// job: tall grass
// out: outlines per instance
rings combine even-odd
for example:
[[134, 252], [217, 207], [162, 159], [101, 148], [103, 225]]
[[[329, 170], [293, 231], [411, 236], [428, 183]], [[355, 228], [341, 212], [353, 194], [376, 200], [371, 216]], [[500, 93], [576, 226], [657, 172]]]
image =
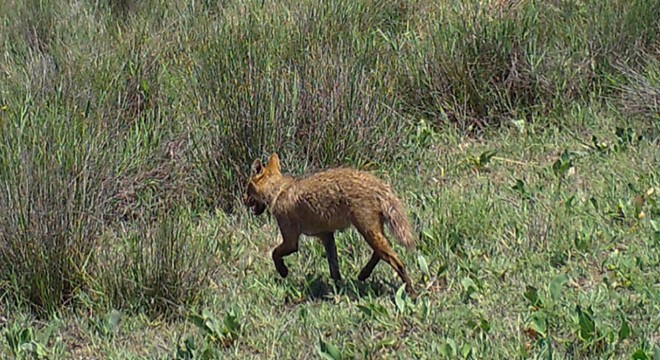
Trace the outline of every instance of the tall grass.
[[642, 60], [638, 50], [657, 50], [659, 30], [657, 23], [659, 6], [656, 1], [566, 2], [516, 1], [474, 2], [451, 5], [422, 5], [426, 16], [418, 16], [413, 20], [417, 31], [392, 36], [395, 44], [405, 55], [400, 62], [403, 76], [400, 97], [406, 101], [408, 110], [443, 123], [453, 123], [464, 129], [504, 124], [511, 119], [533, 120], [556, 109], [562, 111], [573, 101], [582, 100], [606, 90], [605, 81], [610, 75], [617, 73], [616, 64], [622, 62], [633, 65]]
[[108, 304], [116, 308], [121, 308], [154, 316], [179, 316], [183, 314], [184, 306], [198, 304], [204, 299], [211, 275], [219, 267], [227, 264], [219, 264], [215, 259], [219, 251], [217, 238], [204, 238], [204, 241], [195, 241], [195, 222], [189, 211], [182, 209], [160, 212], [153, 221], [138, 223], [131, 227], [104, 238], [102, 250], [98, 255], [99, 260], [98, 265], [94, 270], [95, 280], [93, 289], [99, 302]]
[[619, 63], [617, 67], [625, 78], [622, 82], [612, 81], [613, 92], [610, 96], [614, 101], [622, 110], [627, 115], [646, 119], [655, 125], [656, 131], [660, 117], [660, 47], [655, 49], [655, 53], [643, 53], [642, 63], [635, 67], [625, 63]]
[[[110, 305], [144, 304], [156, 298], [173, 303], [191, 301], [186, 289], [199, 285], [199, 277], [184, 274], [204, 274], [209, 263], [180, 258], [178, 254], [201, 259], [203, 248], [188, 247], [188, 241], [174, 241], [181, 233], [168, 225], [180, 221], [160, 215], [181, 208], [234, 210], [251, 160], [278, 150], [287, 168], [294, 172], [340, 164], [386, 163], [411, 151], [405, 135], [421, 117], [434, 127], [452, 126], [466, 131], [506, 126], [510, 120], [543, 122], [543, 114], [561, 110], [569, 103], [602, 97], [619, 99], [633, 115], [657, 120], [657, 63], [659, 8], [657, 1], [471, 1], [450, 4], [421, 1], [374, 0], [319, 2], [238, 0], [221, 2], [191, 1], [102, 2], [34, 0], [24, 1], [4, 0], [0, 26], [0, 107], [0, 284], [40, 310], [51, 311], [91, 289], [107, 295]], [[121, 268], [106, 267], [109, 259], [98, 256], [111, 246], [99, 239], [124, 227], [136, 227], [135, 233], [118, 238], [139, 247], [124, 254], [137, 286], [123, 289]], [[151, 222], [161, 224], [164, 232], [153, 236]], [[112, 272], [103, 279], [99, 269]]]
[[[261, 6], [251, 3], [236, 5], [247, 16], [235, 17], [229, 16], [220, 29], [208, 34], [199, 53], [199, 60], [195, 75], [201, 86], [194, 91], [201, 100], [202, 112], [210, 116], [199, 125], [204, 131], [195, 152], [203, 166], [200, 178], [207, 180], [202, 189], [218, 189], [214, 184], [240, 184], [244, 181], [248, 164], [257, 157], [263, 157], [269, 151], [279, 151], [289, 166], [295, 169], [387, 159], [396, 150], [405, 121], [397, 111], [399, 106], [379, 74], [382, 69], [380, 47], [374, 34], [369, 34], [369, 30], [382, 14], [368, 2], [338, 1], [319, 6], [312, 4], [270, 4]], [[236, 193], [231, 186], [205, 196], [230, 201]], [[287, 6], [291, 6], [290, 12], [285, 11]]]
[[[86, 126], [73, 119], [67, 126], [61, 126], [61, 121], [68, 121], [55, 109], [42, 108], [34, 112], [23, 109], [12, 113], [11, 121], [2, 123], [2, 136], [0, 181], [3, 185], [0, 194], [0, 210], [3, 215], [0, 219], [0, 260], [2, 264], [2, 274], [10, 279], [14, 290], [39, 309], [50, 311], [58, 304], [69, 301], [76, 290], [83, 284], [95, 245], [94, 239], [101, 231], [104, 224], [106, 166], [96, 138], [84, 136]], [[39, 118], [40, 110], [46, 113]], [[35, 118], [44, 121], [39, 123]]]

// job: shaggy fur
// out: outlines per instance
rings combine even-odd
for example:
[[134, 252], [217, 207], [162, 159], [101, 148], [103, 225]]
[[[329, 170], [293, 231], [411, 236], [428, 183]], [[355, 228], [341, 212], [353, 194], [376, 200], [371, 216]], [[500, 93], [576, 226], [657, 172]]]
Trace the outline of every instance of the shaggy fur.
[[272, 256], [277, 270], [283, 278], [289, 274], [282, 258], [297, 251], [299, 238], [301, 234], [318, 237], [324, 244], [332, 278], [339, 281], [340, 276], [334, 237], [334, 232], [354, 226], [374, 251], [370, 259], [357, 278], [362, 281], [369, 277], [377, 263], [382, 260], [391, 265], [405, 283], [408, 291], [413, 292], [412, 283], [401, 260], [393, 250], [384, 234], [383, 225], [388, 224], [397, 239], [405, 246], [410, 249], [414, 248], [412, 230], [402, 203], [390, 186], [370, 173], [349, 168], [339, 168], [323, 171], [307, 177], [297, 179], [282, 174], [278, 155], [274, 153], [264, 167], [258, 159], [253, 165], [253, 174], [249, 179], [245, 204], [252, 209], [255, 215], [259, 215], [268, 208], [277, 221], [284, 240], [273, 252]]

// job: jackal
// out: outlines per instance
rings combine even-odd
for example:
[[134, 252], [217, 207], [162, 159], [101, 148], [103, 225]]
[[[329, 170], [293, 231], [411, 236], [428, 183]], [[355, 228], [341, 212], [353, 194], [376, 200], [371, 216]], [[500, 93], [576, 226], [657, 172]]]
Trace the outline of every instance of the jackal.
[[403, 204], [390, 186], [370, 173], [350, 168], [338, 168], [322, 171], [307, 177], [298, 178], [282, 175], [279, 156], [274, 152], [265, 166], [257, 159], [252, 166], [252, 174], [248, 182], [245, 203], [256, 215], [262, 214], [267, 207], [276, 219], [284, 241], [272, 251], [272, 257], [277, 271], [283, 277], [288, 276], [288, 270], [282, 258], [298, 250], [299, 238], [301, 234], [318, 237], [325, 247], [330, 273], [333, 280], [341, 280], [334, 237], [334, 231], [343, 230], [353, 225], [364, 238], [374, 251], [371, 258], [358, 275], [358, 280], [363, 281], [370, 276], [374, 268], [381, 259], [391, 265], [405, 283], [408, 293], [414, 293], [413, 284], [406, 271], [404, 264], [393, 250], [384, 233], [383, 225], [388, 224], [396, 238], [405, 246], [410, 249], [414, 248], [412, 231]]

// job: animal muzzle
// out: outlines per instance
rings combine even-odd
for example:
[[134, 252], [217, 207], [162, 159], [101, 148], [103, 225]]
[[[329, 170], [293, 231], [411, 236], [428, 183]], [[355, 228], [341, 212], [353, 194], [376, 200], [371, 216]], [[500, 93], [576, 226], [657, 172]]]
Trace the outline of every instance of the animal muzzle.
[[254, 198], [248, 196], [245, 200], [244, 202], [246, 206], [252, 210], [253, 214], [257, 216], [262, 214], [266, 209], [266, 205], [263, 203], [254, 199]]

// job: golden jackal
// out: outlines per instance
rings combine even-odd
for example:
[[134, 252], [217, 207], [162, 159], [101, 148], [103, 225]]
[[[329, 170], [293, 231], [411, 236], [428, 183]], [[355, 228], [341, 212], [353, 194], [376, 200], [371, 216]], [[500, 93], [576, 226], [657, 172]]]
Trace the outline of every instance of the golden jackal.
[[283, 261], [283, 257], [297, 252], [300, 234], [318, 237], [324, 245], [331, 275], [334, 280], [340, 280], [340, 275], [333, 232], [345, 229], [353, 225], [373, 249], [373, 253], [369, 261], [359, 274], [358, 279], [362, 281], [369, 277], [374, 268], [381, 259], [391, 265], [405, 283], [407, 292], [414, 292], [412, 284], [404, 265], [393, 250], [383, 232], [383, 223], [388, 223], [397, 239], [408, 248], [414, 248], [411, 227], [401, 202], [389, 185], [369, 173], [349, 168], [336, 168], [317, 173], [308, 177], [296, 179], [282, 174], [278, 155], [273, 153], [265, 167], [259, 159], [253, 163], [251, 176], [248, 184], [245, 205], [251, 208], [255, 215], [261, 215], [267, 206], [276, 219], [284, 241], [271, 253], [277, 272], [283, 277], [288, 276], [288, 270]]

